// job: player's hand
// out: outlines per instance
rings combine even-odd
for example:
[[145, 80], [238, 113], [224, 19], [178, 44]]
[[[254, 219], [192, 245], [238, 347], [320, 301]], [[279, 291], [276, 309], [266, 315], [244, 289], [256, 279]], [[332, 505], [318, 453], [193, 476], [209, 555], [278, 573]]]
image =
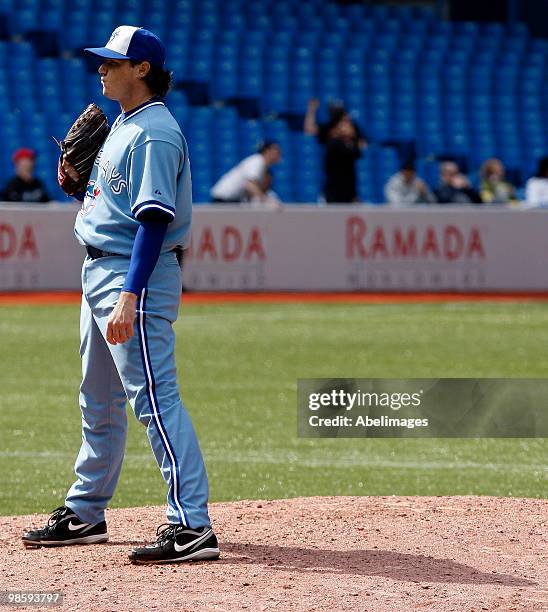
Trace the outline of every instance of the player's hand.
[[107, 324], [106, 337], [108, 342], [114, 345], [123, 343], [130, 339], [134, 334], [134, 324], [136, 317], [136, 308], [137, 296], [130, 292], [122, 291], [116, 305], [109, 317]]

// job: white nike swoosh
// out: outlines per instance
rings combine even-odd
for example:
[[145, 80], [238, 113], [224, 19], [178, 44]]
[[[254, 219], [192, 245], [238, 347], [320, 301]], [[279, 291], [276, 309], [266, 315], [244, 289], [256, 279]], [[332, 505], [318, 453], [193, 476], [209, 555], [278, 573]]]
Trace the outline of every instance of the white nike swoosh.
[[212, 532], [212, 529], [208, 529], [204, 534], [195, 540], [194, 540], [190, 542], [185, 545], [181, 546], [177, 544], [176, 540], [175, 539], [174, 545], [175, 551], [180, 552], [181, 552], [189, 548], [198, 544], [209, 537], [209, 536]]
[[74, 531], [79, 530], [89, 525], [90, 524], [84, 523], [82, 523], [78, 525], [74, 525], [71, 520], [68, 524], [68, 528], [70, 531]]
[[64, 517], [60, 520], [59, 519], [59, 523], [63, 522], [72, 518], [77, 518], [77, 515], [75, 514], [71, 514]]

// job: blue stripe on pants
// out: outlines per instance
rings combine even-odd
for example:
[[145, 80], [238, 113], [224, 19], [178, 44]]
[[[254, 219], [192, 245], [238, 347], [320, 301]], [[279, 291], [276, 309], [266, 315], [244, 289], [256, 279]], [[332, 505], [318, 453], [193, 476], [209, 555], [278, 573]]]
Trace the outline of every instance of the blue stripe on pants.
[[147, 394], [149, 401], [151, 410], [156, 427], [170, 463], [170, 469], [173, 482], [173, 486], [171, 490], [172, 496], [172, 501], [177, 510], [180, 522], [187, 526], [188, 524], [188, 519], [178, 497], [178, 492], [179, 488], [178, 481], [179, 468], [171, 445], [160, 414], [158, 410], [158, 402], [155, 390], [155, 381], [149, 354], [146, 332], [146, 301], [147, 289], [144, 288], [139, 299], [137, 311], [138, 319], [139, 337], [143, 367], [145, 374]]

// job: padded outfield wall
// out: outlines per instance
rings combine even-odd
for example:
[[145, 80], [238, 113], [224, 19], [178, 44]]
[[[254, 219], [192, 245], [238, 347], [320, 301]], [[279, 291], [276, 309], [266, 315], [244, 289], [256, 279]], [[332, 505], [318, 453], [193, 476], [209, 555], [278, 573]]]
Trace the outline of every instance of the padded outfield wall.
[[[548, 213], [543, 210], [524, 210], [442, 207], [419, 207], [407, 210], [359, 206], [322, 207], [298, 205], [276, 210], [257, 210], [223, 206], [196, 206], [194, 215], [191, 246], [187, 254], [184, 272], [185, 286], [194, 290], [275, 291], [473, 291], [519, 291], [548, 292]], [[74, 237], [72, 226], [77, 207], [65, 205], [7, 205], [0, 205], [0, 291], [78, 289], [83, 250]]]

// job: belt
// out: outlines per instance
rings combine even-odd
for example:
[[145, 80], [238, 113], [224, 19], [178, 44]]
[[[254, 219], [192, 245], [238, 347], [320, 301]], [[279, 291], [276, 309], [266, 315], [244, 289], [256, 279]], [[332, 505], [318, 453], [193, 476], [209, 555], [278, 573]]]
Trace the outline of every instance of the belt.
[[[85, 246], [87, 254], [90, 258], [94, 260], [105, 257], [121, 257], [122, 255], [115, 253], [104, 251], [92, 246], [87, 245]], [[181, 265], [183, 257], [183, 251], [182, 247], [176, 247], [169, 252], [174, 252], [176, 255], [180, 265]]]
[[89, 257], [94, 260], [99, 258], [113, 256], [121, 256], [115, 253], [104, 251], [92, 246], [86, 245], [86, 250]]

